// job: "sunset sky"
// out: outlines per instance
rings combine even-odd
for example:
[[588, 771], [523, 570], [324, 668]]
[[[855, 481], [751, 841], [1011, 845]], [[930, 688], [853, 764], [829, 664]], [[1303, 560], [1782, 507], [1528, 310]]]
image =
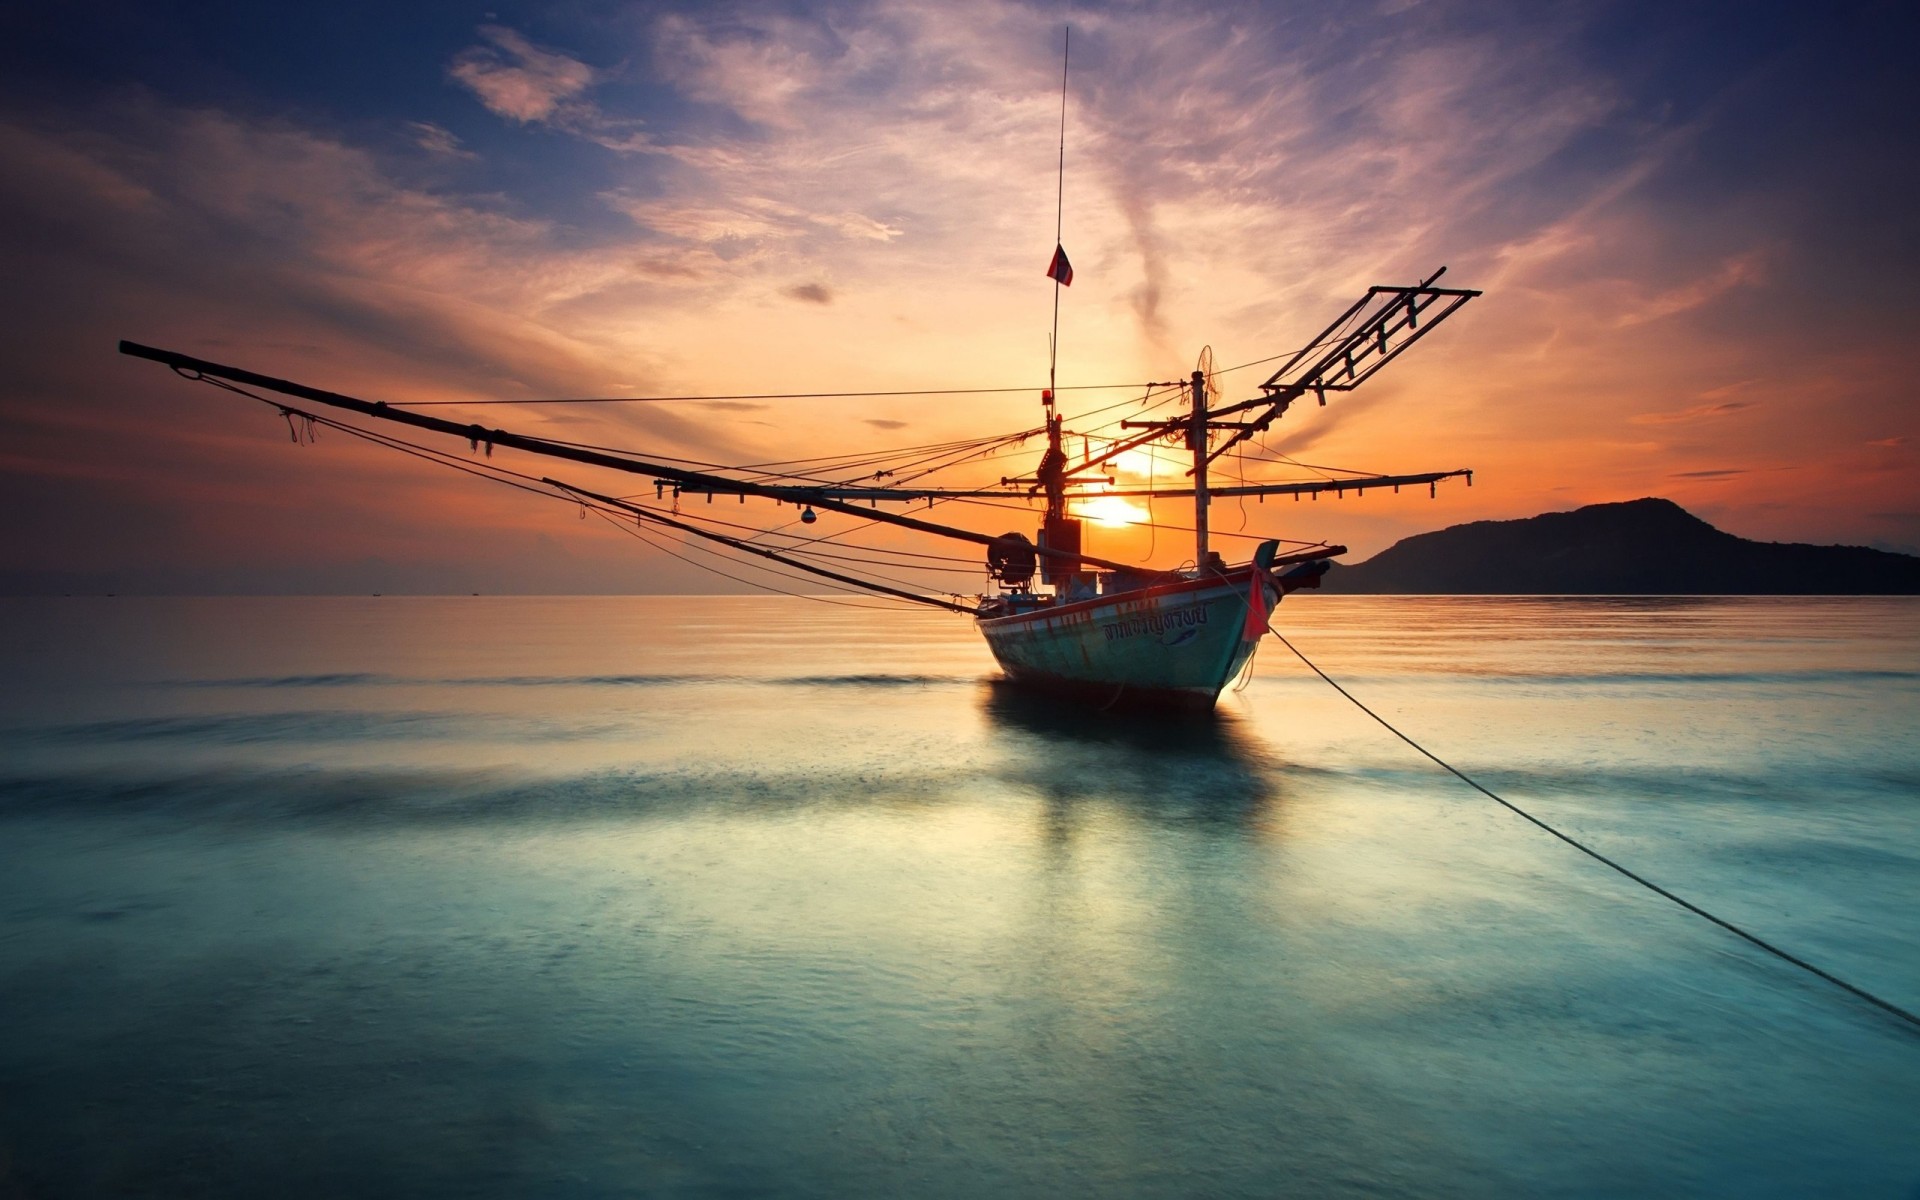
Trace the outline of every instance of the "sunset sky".
[[[5, 324], [0, 460], [7, 509], [0, 591], [735, 591], [559, 505], [329, 437], [297, 447], [275, 414], [114, 352], [125, 337], [384, 401], [1022, 387], [1028, 394], [482, 409], [488, 424], [717, 462], [753, 462], [982, 436], [1036, 424], [1047, 361], [1062, 26], [1072, 23], [1063, 238], [1076, 270], [1060, 316], [1062, 385], [1176, 379], [1208, 344], [1223, 367], [1291, 351], [1373, 283], [1410, 283], [1446, 265], [1445, 282], [1487, 293], [1358, 393], [1289, 414], [1267, 445], [1304, 461], [1391, 473], [1474, 467], [1472, 489], [1215, 507], [1221, 529], [1348, 542], [1358, 560], [1409, 534], [1463, 522], [1662, 495], [1740, 536], [1920, 551], [1915, 293], [1920, 281], [1920, 92], [1911, 61], [1920, 23], [1912, 4], [1456, 3], [1038, 4], [882, 2], [776, 4], [80, 4], [19, 6], [0, 22], [0, 254]], [[1144, 557], [1143, 533], [1101, 531], [1094, 552]], [[1226, 400], [1247, 398], [1265, 373], [1256, 367], [1221, 378]], [[1069, 415], [1131, 393], [1068, 393]], [[1154, 561], [1177, 563], [1179, 539], [1160, 535]]]

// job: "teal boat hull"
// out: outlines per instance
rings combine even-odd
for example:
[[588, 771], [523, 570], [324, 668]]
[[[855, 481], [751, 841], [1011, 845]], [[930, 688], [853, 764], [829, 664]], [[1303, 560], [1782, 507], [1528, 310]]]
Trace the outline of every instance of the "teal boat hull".
[[[1252, 577], [1246, 568], [1218, 576], [1163, 585], [1019, 613], [978, 618], [977, 626], [1006, 676], [1018, 684], [1076, 695], [1101, 704], [1141, 704], [1210, 709], [1223, 687], [1240, 673], [1257, 648], [1258, 639], [1246, 637]], [[1280, 599], [1278, 589], [1263, 581], [1269, 609]]]

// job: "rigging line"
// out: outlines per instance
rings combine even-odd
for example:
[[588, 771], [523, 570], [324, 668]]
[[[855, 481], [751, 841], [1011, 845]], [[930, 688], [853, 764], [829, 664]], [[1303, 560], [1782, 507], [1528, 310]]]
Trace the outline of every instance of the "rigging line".
[[[1268, 451], [1273, 457], [1265, 460], [1256, 455], [1256, 461], [1282, 462], [1318, 474], [1322, 479], [1334, 482], [1336, 478], [1331, 469], [1301, 462], [1281, 452], [1275, 451]], [[1260, 448], [1267, 449], [1263, 440]]]
[[[787, 553], [810, 553], [805, 547], [820, 544], [876, 555], [925, 560], [929, 563], [975, 564], [977, 560], [958, 556], [941, 555], [845, 542], [839, 539], [858, 531], [851, 529], [811, 538], [803, 538], [795, 534], [785, 534], [780, 531], [791, 526], [794, 522], [770, 529], [688, 513], [680, 513], [681, 518], [736, 530], [753, 535], [742, 540], [752, 541], [754, 537], [786, 537], [793, 544], [769, 546]], [[900, 567], [917, 567], [912, 563], [899, 563]], [[845, 557], [841, 556], [822, 555], [826, 557]], [[950, 569], [928, 567], [924, 569]]]
[[1157, 457], [1149, 449], [1149, 472], [1147, 504], [1148, 517], [1148, 525], [1150, 532], [1150, 544], [1147, 553], [1140, 561], [1144, 563], [1152, 560], [1157, 548], [1157, 528], [1153, 507], [1153, 492], [1157, 469]]
[[[1244, 443], [1242, 443], [1238, 455], [1238, 478], [1240, 486], [1244, 488], [1247, 482]], [[1248, 518], [1244, 490], [1237, 498], [1239, 502], [1240, 525], [1239, 529], [1244, 531]]]
[[763, 471], [775, 475], [774, 467], [817, 467], [822, 470], [844, 470], [864, 466], [907, 460], [913, 455], [932, 456], [981, 450], [1024, 438], [1043, 430], [883, 450], [870, 450], [804, 459], [742, 464], [732, 469], [744, 471]]
[[[1167, 383], [1147, 383], [1144, 395], [1136, 399], [1130, 399], [1088, 410], [1069, 418], [1063, 417], [1063, 422], [1084, 420], [1088, 417], [1137, 404], [1145, 404], [1153, 398], [1156, 389], [1169, 389], [1167, 398], [1149, 407], [1157, 408], [1179, 397], [1178, 385]], [[1095, 428], [1104, 428], [1113, 423], [1109, 422]], [[1037, 432], [1044, 433], [1044, 429]], [[1073, 390], [1069, 388], [1060, 390]]]
[[[794, 535], [780, 535], [778, 529], [768, 529], [690, 512], [673, 513], [676, 520], [740, 531], [754, 536], [737, 539], [751, 545], [755, 536], [786, 536], [794, 544], [759, 547], [793, 555], [804, 555], [892, 568], [975, 574], [979, 569], [974, 559], [842, 542], [834, 539], [856, 531], [847, 530], [835, 535], [801, 539]], [[836, 555], [806, 548], [821, 543], [870, 555], [929, 560], [925, 563], [902, 563], [851, 554]], [[614, 497], [635, 512], [653, 513], [651, 507], [627, 497]], [[964, 566], [937, 566], [932, 563], [968, 564]], [[867, 522], [858, 528], [864, 528], [873, 522]]]
[[972, 461], [990, 462], [1026, 452], [1024, 446], [1002, 449], [991, 446], [966, 452], [957, 452], [944, 456], [947, 461], [934, 463], [904, 477], [898, 475], [898, 471], [910, 471], [921, 464], [907, 464], [895, 469], [896, 478], [895, 487], [903, 486]]
[[[746, 464], [726, 464], [684, 457], [656, 454], [648, 455], [661, 461], [718, 470], [757, 471], [772, 467], [817, 465], [822, 469], [844, 468], [886, 462], [888, 456], [925, 452], [957, 451], [969, 447], [992, 447], [1024, 441], [1045, 432], [1042, 426], [1007, 434], [892, 449]], [[749, 479], [762, 482], [771, 479], [784, 479], [811, 485], [836, 485], [838, 481], [815, 475], [767, 471]], [[550, 444], [630, 456], [639, 453], [631, 448], [545, 437]], [[1147, 397], [1140, 400], [1127, 400], [1093, 409], [1078, 415], [1075, 420], [1142, 403], [1153, 395], [1154, 384], [1147, 384]], [[1166, 398], [1141, 410], [1142, 415], [1177, 399], [1178, 393], [1170, 392]], [[1105, 428], [1115, 423], [1108, 422], [1093, 429]]]
[[[690, 523], [697, 522], [745, 531], [755, 536], [778, 535], [778, 529], [770, 530], [715, 518], [675, 510], [674, 521], [659, 515], [646, 506], [629, 499], [614, 497], [623, 511], [678, 528], [684, 527], [699, 536], [732, 544], [753, 554], [764, 556], [776, 550], [781, 554], [813, 554], [818, 557], [893, 567], [961, 573], [972, 573], [967, 568], [953, 567], [937, 567], [908, 563], [878, 563], [874, 560], [842, 555], [829, 555], [814, 551], [806, 551], [804, 547], [826, 539], [822, 538], [797, 540], [796, 544], [773, 547], [752, 546], [752, 538], [736, 538], [703, 532]], [[866, 551], [871, 554], [887, 554], [927, 558], [933, 560], [959, 563], [971, 561], [955, 557], [930, 555], [907, 551], [894, 551], [883, 548], [853, 545], [842, 548]], [[571, 491], [580, 491], [562, 482], [557, 485]], [[803, 570], [811, 570], [802, 564], [793, 562]], [[897, 584], [904, 582], [879, 576]], [[755, 564], [742, 564], [765, 570]], [[582, 495], [593, 496], [591, 492], [581, 492]], [[862, 528], [874, 522], [862, 522]]]
[[1017, 435], [998, 435], [994, 436], [877, 450], [869, 449], [846, 453], [805, 458], [738, 464], [725, 464], [731, 469], [777, 473], [776, 468], [810, 467], [841, 470], [918, 454], [938, 454], [997, 444]]
[[[864, 451], [806, 459], [788, 460], [781, 462], [738, 464], [723, 464], [704, 460], [646, 452], [652, 458], [667, 462], [718, 469], [747, 471], [765, 467], [834, 463], [847, 459], [911, 453], [1004, 441], [1045, 431], [1034, 430], [1029, 432], [914, 446], [885, 451]], [[631, 456], [643, 452], [626, 447], [548, 437], [538, 439], [548, 444]]]
[[[534, 478], [506, 468], [464, 462], [450, 453], [415, 445], [390, 436], [363, 430], [323, 417], [318, 417], [320, 423], [376, 444], [380, 444], [399, 451], [491, 481], [501, 483], [550, 498], [564, 500], [593, 511], [604, 519], [611, 519], [601, 504], [586, 504], [576, 496], [558, 494], [551, 490], [551, 486], [533, 487], [526, 483], [515, 482], [513, 477], [524, 480]], [[780, 594], [797, 596], [808, 599], [821, 599], [814, 596], [808, 596], [744, 579], [675, 553], [652, 539], [643, 537], [647, 544], [683, 561], [740, 583]], [[743, 566], [782, 578], [799, 580], [797, 576], [753, 563], [742, 563]], [[876, 608], [871, 605], [846, 605], [842, 602], [825, 601], [851, 607]], [[688, 549], [698, 549], [711, 554], [716, 553], [699, 546], [689, 546]], [[616, 527], [626, 532], [626, 527], [615, 520]], [[649, 515], [649, 519], [664, 523], [663, 519]], [[844, 587], [834, 587], [835, 591], [849, 591]], [[548, 481], [540, 480], [543, 485]]]
[[[873, 452], [862, 458], [844, 456], [845, 461], [824, 465], [821, 469], [844, 470], [895, 464], [884, 469], [887, 474], [895, 474], [941, 457], [954, 457], [951, 465], [982, 454], [996, 446], [1023, 439], [1026, 434], [990, 439], [983, 439], [941, 447], [917, 459], [907, 459], [902, 451]], [[736, 471], [749, 472], [740, 476], [744, 481], [764, 483], [786, 480], [804, 486], [843, 487], [864, 483], [877, 478], [877, 474], [863, 474], [852, 479], [816, 474], [770, 471], [750, 472], [748, 468], [717, 464], [706, 464], [718, 471]]]
[[1340, 339], [1361, 315], [1361, 311], [1354, 311], [1335, 329], [1328, 331], [1322, 336], [1302, 347], [1214, 372], [1215, 376], [1300, 355], [1322, 346], [1332, 344]]
[[[698, 569], [733, 580], [753, 589], [836, 606], [882, 611], [893, 611], [888, 605], [859, 604], [805, 593], [787, 591], [764, 583], [740, 578], [713, 566], [682, 555], [636, 528], [631, 528], [609, 516], [596, 505], [590, 509], [621, 532], [637, 538], [655, 550], [682, 561]], [[756, 568], [778, 574], [768, 568]]]
[[1359, 478], [1378, 477], [1382, 472], [1305, 463], [1281, 452], [1269, 450], [1270, 458], [1254, 457], [1255, 462], [1282, 462], [1302, 469], [1319, 473], [1328, 480], [1334, 480], [1337, 475]]
[[[841, 540], [875, 524], [873, 520], [866, 520], [849, 529], [821, 535], [799, 543], [799, 545], [830, 544], [844, 546], [851, 545], [857, 548], [877, 551], [879, 548], [856, 545]], [[954, 502], [954, 497], [938, 497], [929, 501], [929, 509]], [[780, 529], [789, 528], [795, 522], [788, 522], [785, 526], [777, 527], [768, 533], [778, 534]], [[962, 562], [971, 560], [954, 558], [950, 561]], [[944, 556], [921, 555], [923, 557], [936, 558]], [[899, 551], [891, 553], [906, 554], [911, 552]], [[898, 564], [906, 567], [912, 564]], [[794, 535], [780, 535], [790, 537]]]
[[[870, 518], [865, 519], [855, 518], [859, 522], [851, 528], [830, 533], [824, 533], [808, 538], [801, 538], [796, 535], [781, 532], [795, 524], [804, 522], [804, 516], [767, 530], [757, 536], [779, 536], [789, 538], [794, 544], [786, 549], [797, 549], [810, 545], [826, 542], [840, 544], [838, 539], [849, 536], [860, 530], [868, 528], [878, 522]], [[746, 538], [751, 542], [755, 538]]]
[[[539, 439], [499, 429], [489, 430], [325, 391], [173, 352], [123, 341], [121, 352], [163, 363], [188, 380], [208, 377], [245, 382], [293, 397], [466, 439], [474, 449], [483, 437], [490, 447], [504, 446], [593, 466], [645, 475], [663, 482], [669, 481], [712, 492], [717, 484], [729, 484], [728, 491], [802, 503], [829, 511], [861, 516], [940, 537], [983, 545], [994, 544], [994, 536], [898, 514], [865, 511], [828, 493], [829, 489], [778, 488], [728, 481], [656, 463], [566, 448]], [[1040, 545], [1034, 553], [1057, 559], [1071, 559], [1090, 567], [1132, 571], [1134, 567], [1084, 553], [1077, 554]]]
[[1716, 915], [1640, 875], [1498, 795], [1423, 747], [1352, 695], [1276, 630], [1274, 636], [1326, 683], [1401, 741], [1469, 786], [1549, 834], [1658, 895], [1732, 933], [1764, 951], [1850, 993], [1920, 1029], [1920, 1016], [1807, 962], [1727, 920]]
[[[887, 474], [896, 478], [895, 487], [906, 483], [949, 468], [983, 455], [1012, 439], [996, 439], [995, 441], [933, 452], [911, 460], [899, 461], [887, 469]], [[915, 472], [917, 468], [924, 468], [901, 479], [900, 472]], [[858, 483], [863, 480], [846, 480], [846, 484]]]
[[[796, 553], [803, 554], [808, 558], [861, 565], [871, 568], [904, 569], [916, 571], [966, 575], [971, 577], [982, 575], [982, 569], [978, 564], [967, 566], [942, 566], [914, 563], [905, 563], [862, 557], [858, 555], [840, 555], [814, 551]], [[881, 579], [889, 578], [876, 572], [873, 577]]]
[[[713, 566], [676, 553], [661, 542], [640, 532], [636, 526], [633, 530], [598, 504], [584, 505], [618, 529], [638, 537], [652, 547], [699, 568], [757, 589], [802, 598], [823, 599], [816, 595], [788, 591], [759, 581], [745, 579]], [[682, 548], [735, 564], [743, 568], [802, 583], [811, 582], [802, 576], [750, 561], [729, 559], [724, 553], [694, 542], [682, 541]], [[856, 590], [873, 590], [830, 583], [823, 586], [836, 593], [853, 595]], [[854, 604], [843, 601], [824, 601], [850, 607], [885, 610], [887, 606]]]
[[[745, 579], [676, 553], [659, 542], [641, 533], [636, 529], [630, 529], [616, 516], [608, 512], [604, 504], [582, 500], [577, 496], [548, 491], [543, 494], [566, 500], [590, 511], [613, 524], [615, 528], [640, 538], [652, 547], [699, 568], [757, 589], [808, 599], [820, 599], [820, 597], [801, 593], [791, 592], [756, 581]], [[798, 582], [808, 582], [802, 576], [747, 561], [742, 561], [737, 564], [745, 568], [758, 571], [780, 578], [794, 580]], [[726, 556], [699, 544], [682, 542], [684, 548], [726, 560]], [[829, 589], [835, 592], [850, 594], [857, 588], [870, 591], [856, 584], [851, 587], [830, 585]], [[846, 604], [842, 602], [831, 602], [840, 603], [844, 606], [877, 609], [882, 606]], [[678, 525], [649, 515], [648, 519], [654, 520], [657, 524]], [[731, 541], [714, 535], [700, 534], [704, 537], [713, 537], [717, 540]], [[568, 485], [555, 484], [566, 491]], [[771, 555], [779, 561], [787, 561]], [[689, 531], [698, 533], [689, 527]]]
[[[744, 476], [742, 481], [764, 483], [771, 480], [788, 480], [804, 486], [841, 486], [840, 481], [823, 476], [786, 472], [764, 471]], [[727, 471], [752, 472], [753, 465], [744, 466], [666, 455], [650, 455], [659, 461], [704, 468], [714, 472]], [[642, 452], [627, 448], [550, 438], [540, 438], [546, 444], [632, 457]], [[883, 455], [875, 455], [864, 462], [834, 464], [841, 467], [865, 465], [886, 460]], [[826, 463], [826, 459], [796, 460], [791, 464], [762, 464], [767, 465], [796, 465], [815, 462]], [[980, 442], [950, 443], [956, 447], [975, 445]], [[854, 458], [850, 455], [837, 457]]]
[[971, 615], [975, 610], [951, 601], [941, 600], [906, 590], [904, 582], [880, 575], [886, 583], [849, 576], [799, 562], [773, 550], [752, 546], [738, 539], [700, 529], [692, 524], [669, 518], [636, 506], [552, 479], [542, 481], [570, 493], [619, 507], [636, 517], [669, 527], [813, 574], [878, 593], [891, 595], [903, 600]]
[[[393, 449], [436, 465], [446, 466], [481, 479], [502, 484], [545, 497], [566, 500], [579, 504], [582, 509], [591, 507], [601, 515], [605, 515], [599, 504], [590, 506], [576, 496], [557, 495], [546, 481], [507, 468], [468, 462], [455, 457], [452, 453], [413, 443], [390, 435], [362, 429], [328, 417], [292, 409], [223, 380], [207, 378], [203, 380], [226, 390], [277, 408], [291, 420], [293, 415], [299, 415], [310, 424], [317, 423], [324, 427], [332, 428], [370, 443]], [[650, 539], [642, 539], [652, 546], [703, 569], [712, 569], [705, 565], [666, 550]], [[748, 563], [742, 565], [784, 578], [798, 578], [790, 574]], [[753, 588], [764, 586], [721, 571], [713, 572]], [[794, 563], [802, 570], [814, 574], [824, 574], [829, 578], [846, 578]], [[780, 561], [788, 561], [769, 551], [750, 551]], [[764, 589], [782, 594], [799, 595], [768, 586]], [[674, 524], [649, 513], [649, 519], [668, 524]], [[963, 568], [920, 568], [958, 572]], [[930, 600], [924, 602], [946, 607], [959, 608]], [[714, 535], [700, 534], [718, 540], [727, 540]], [[533, 482], [541, 483], [540, 487], [530, 486]], [[688, 547], [704, 551], [704, 547]], [[870, 608], [874, 606], [852, 605]]]
[[[1133, 416], [1143, 416], [1182, 399], [1179, 389], [1169, 388], [1160, 400], [1154, 401], [1152, 391], [1137, 399], [1096, 409], [1077, 415], [1071, 421], [1079, 421], [1091, 416], [1136, 404], [1142, 406]], [[1093, 433], [1118, 426], [1127, 418], [1122, 417], [1088, 427], [1084, 430], [1071, 430], [1080, 433]], [[1063, 427], [1066, 422], [1063, 418]]]
[[[828, 543], [844, 549], [878, 555], [926, 560], [930, 563], [970, 564], [966, 567], [936, 566], [914, 563], [892, 563], [876, 564], [912, 569], [973, 573], [978, 570], [975, 559], [840, 542], [835, 539], [856, 531], [847, 529], [838, 534], [812, 538], [801, 538], [797, 535], [781, 534], [780, 530], [791, 526], [795, 521], [770, 529], [691, 512], [681, 511], [674, 514], [680, 520], [753, 534], [740, 540], [752, 543], [754, 537], [779, 536], [790, 538], [794, 544], [764, 547], [790, 554], [808, 554], [847, 561], [876, 563], [874, 559], [862, 559], [853, 555], [832, 555], [804, 548], [819, 543]], [[652, 511], [639, 497], [614, 497], [626, 504]], [[866, 521], [859, 528], [874, 524]]]
[[[1209, 535], [1242, 540], [1264, 541], [1273, 540], [1290, 546], [1311, 547], [1328, 546], [1327, 542], [1271, 537], [1259, 534], [1247, 534], [1214, 529]], [[1031, 512], [1031, 506], [1003, 504], [975, 498], [949, 497], [950, 502], [1017, 512]], [[1150, 527], [1177, 532], [1194, 532], [1194, 527], [1154, 522]], [[1127, 522], [1129, 528], [1149, 527], [1150, 522]]]
[[[1030, 386], [1017, 387], [961, 388], [836, 392], [650, 396], [456, 400], [402, 402], [401, 407], [441, 406], [580, 405], [723, 401], [874, 398], [1004, 394], [1029, 394], [1037, 389]], [[1138, 380], [1132, 382], [1069, 386], [1060, 390], [1084, 391], [1133, 389], [1142, 386]]]
[[1034, 428], [1017, 432], [882, 449], [867, 449], [837, 454], [733, 465], [738, 470], [756, 470], [786, 467], [817, 465], [839, 468], [924, 453], [939, 453], [975, 447], [981, 447], [1038, 435], [1044, 429]]
[[[585, 508], [591, 508], [598, 514], [605, 516], [603, 508], [598, 505], [586, 505], [576, 497], [557, 495], [545, 481], [510, 469], [489, 464], [472, 463], [455, 457], [452, 453], [424, 446], [385, 434], [359, 428], [322, 415], [305, 413], [298, 410], [288, 409], [267, 398], [258, 396], [234, 385], [222, 381], [206, 380], [225, 389], [282, 409], [283, 413], [301, 416], [306, 421], [337, 430], [362, 440], [418, 458], [433, 464], [448, 467], [487, 481], [503, 484], [544, 497], [565, 500]], [[743, 563], [742, 565], [784, 578], [799, 578], [790, 574], [763, 567], [753, 563]], [[971, 574], [971, 569], [959, 567], [934, 567], [920, 566], [916, 569]], [[764, 586], [721, 572], [715, 572], [727, 578], [752, 586]], [[795, 595], [799, 593], [787, 593], [777, 588], [765, 588], [776, 593]], [[953, 558], [946, 561], [962, 562], [967, 560]], [[903, 582], [881, 575], [890, 582]], [[656, 543], [648, 539], [648, 544], [660, 548]], [[695, 562], [691, 564], [705, 568], [703, 564]], [[809, 570], [805, 566], [795, 563], [803, 570]], [[536, 481], [544, 486], [531, 486]], [[705, 551], [705, 547], [689, 547]], [[848, 559], [857, 562], [872, 560]], [[856, 549], [869, 549], [865, 547], [852, 547]], [[650, 515], [649, 519], [661, 520]], [[821, 556], [839, 558], [844, 556]], [[837, 592], [846, 588], [835, 588]], [[912, 554], [904, 551], [895, 553]], [[909, 566], [914, 564], [898, 564]]]
[[[505, 468], [466, 462], [449, 453], [422, 446], [320, 417], [319, 422], [327, 427], [336, 428], [353, 436], [491, 481], [505, 484], [539, 495], [553, 497], [554, 493], [549, 488], [514, 482], [514, 478], [532, 481], [533, 477]], [[978, 568], [970, 566], [937, 566], [909, 563], [903, 564], [879, 562], [850, 555], [828, 555], [815, 552], [814, 556], [870, 565], [895, 566], [948, 573], [974, 574]], [[955, 563], [970, 563], [970, 560], [949, 556], [924, 555], [908, 551], [891, 551], [881, 548], [853, 546], [849, 549], [865, 550], [870, 553], [920, 557]], [[708, 522], [760, 533], [766, 532], [749, 526], [707, 518]], [[751, 563], [742, 563], [746, 566], [785, 578], [798, 577]], [[880, 575], [883, 580], [896, 583], [903, 582]], [[599, 513], [605, 511], [596, 505], [587, 505]], [[804, 552], [781, 546], [783, 552]], [[557, 497], [577, 502], [576, 497]], [[705, 547], [689, 547], [705, 551]]]

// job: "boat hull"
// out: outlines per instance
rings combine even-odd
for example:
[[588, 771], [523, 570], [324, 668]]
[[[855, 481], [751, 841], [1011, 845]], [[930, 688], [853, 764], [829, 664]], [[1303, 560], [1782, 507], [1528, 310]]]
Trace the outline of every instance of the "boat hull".
[[[1020, 684], [1074, 695], [1096, 703], [1211, 709], [1221, 689], [1243, 669], [1258, 643], [1246, 637], [1252, 574], [1244, 569], [1211, 578], [1170, 584], [1018, 614], [980, 618], [976, 624], [1007, 677]], [[1278, 597], [1277, 589], [1264, 583], [1269, 607]]]

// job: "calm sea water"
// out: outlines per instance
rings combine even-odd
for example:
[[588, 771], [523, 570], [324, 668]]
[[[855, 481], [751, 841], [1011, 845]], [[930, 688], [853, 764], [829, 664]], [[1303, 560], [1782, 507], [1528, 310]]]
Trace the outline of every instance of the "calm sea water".
[[[0, 1196], [1062, 1196], [1920, 1196], [1920, 1034], [1607, 872], [1416, 758], [1270, 642], [1249, 685], [1208, 722], [1076, 712], [1006, 691], [965, 619], [758, 598], [94, 599], [0, 602]], [[1920, 1005], [1920, 606], [1911, 600], [1322, 598], [1283, 604], [1279, 625], [1326, 670], [1445, 759], [1652, 878], [1910, 1009]]]

